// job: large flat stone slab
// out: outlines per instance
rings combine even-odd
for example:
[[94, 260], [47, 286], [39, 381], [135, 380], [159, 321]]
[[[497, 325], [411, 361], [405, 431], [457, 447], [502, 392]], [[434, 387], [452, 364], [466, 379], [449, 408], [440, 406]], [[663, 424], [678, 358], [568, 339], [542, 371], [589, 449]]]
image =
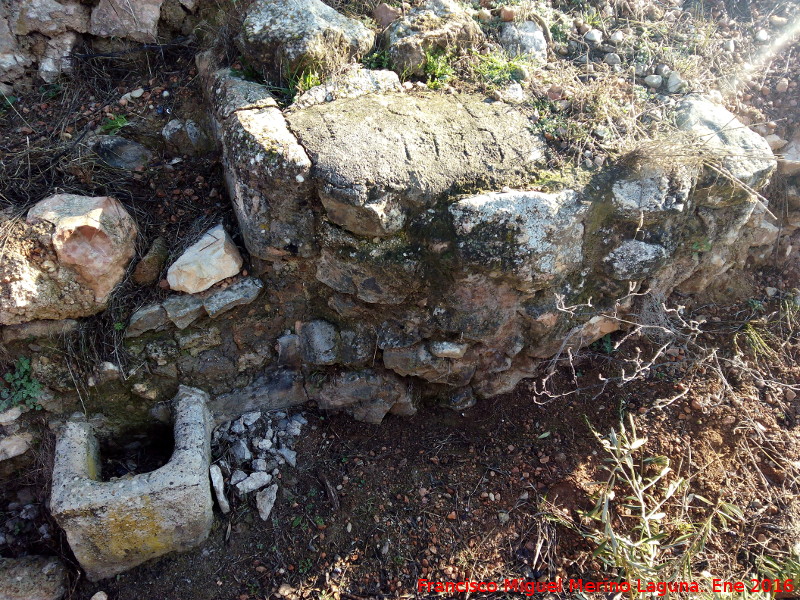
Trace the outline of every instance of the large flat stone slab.
[[367, 236], [387, 236], [401, 230], [407, 222], [409, 213], [431, 205], [448, 192], [479, 187], [494, 188], [522, 183], [543, 158], [544, 141], [531, 131], [529, 119], [511, 106], [472, 95], [422, 95], [387, 94], [344, 99], [294, 112], [286, 117], [288, 125], [308, 154], [313, 165], [312, 177], [318, 185], [318, 193], [330, 219], [354, 233]]

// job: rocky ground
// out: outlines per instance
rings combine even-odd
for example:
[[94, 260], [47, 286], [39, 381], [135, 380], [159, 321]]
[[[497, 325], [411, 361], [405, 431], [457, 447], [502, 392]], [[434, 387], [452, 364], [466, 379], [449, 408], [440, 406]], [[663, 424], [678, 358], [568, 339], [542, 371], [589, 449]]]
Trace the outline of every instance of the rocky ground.
[[[210, 540], [195, 550], [154, 561], [99, 584], [87, 583], [45, 505], [53, 439], [46, 436], [33, 467], [0, 489], [0, 556], [57, 555], [67, 564], [68, 598], [89, 599], [102, 590], [111, 598], [415, 598], [418, 578], [442, 581], [610, 577], [612, 572], [594, 552], [594, 524], [585, 514], [597, 498], [605, 453], [597, 438], [634, 420], [639, 436], [648, 438], [640, 457], [666, 456], [675, 474], [690, 482], [665, 509], [664, 531], [670, 536], [709, 520], [714, 524], [702, 549], [691, 555], [695, 578], [705, 571], [731, 580], [800, 578], [800, 537], [799, 336], [800, 265], [778, 263], [745, 275], [702, 303], [676, 294], [667, 306], [688, 305], [684, 313], [659, 325], [673, 331], [667, 354], [645, 367], [664, 339], [657, 330], [612, 333], [568, 360], [557, 361], [548, 380], [520, 384], [513, 393], [481, 402], [464, 412], [427, 404], [412, 419], [389, 416], [379, 427], [310, 409], [243, 417], [216, 430], [214, 453], [229, 511], [217, 506]], [[408, 93], [478, 91], [511, 101], [523, 90], [522, 111], [539, 114], [538, 127], [549, 141], [551, 171], [541, 176], [540, 189], [559, 189], [568, 181], [615, 158], [659, 127], [659, 112], [673, 104], [682, 84], [706, 91], [722, 78], [736, 75], [739, 87], [725, 97], [728, 107], [780, 151], [796, 140], [798, 73], [794, 40], [772, 53], [763, 52], [797, 23], [798, 5], [792, 2], [719, 3], [698, 7], [632, 3], [536, 5], [556, 46], [546, 67], [492, 62], [465, 52], [404, 79]], [[159, 237], [173, 259], [213, 223], [234, 224], [217, 153], [194, 156], [194, 141], [171, 147], [161, 132], [175, 117], [207, 126], [201, 87], [193, 61], [199, 46], [184, 45], [122, 56], [92, 56], [78, 61], [75, 77], [8, 99], [0, 112], [5, 158], [0, 164], [0, 204], [15, 213], [55, 191], [117, 197], [135, 217], [147, 248]], [[164, 298], [166, 285], [141, 287], [128, 280], [107, 311], [87, 320], [92, 354], [111, 358], [120, 347], [114, 324], [124, 322], [135, 307]], [[157, 150], [150, 164], [122, 176], [88, 158], [82, 147], [95, 135], [112, 133]], [[105, 449], [107, 477], [150, 471], [166, 460], [169, 444], [153, 446], [149, 437]], [[531, 7], [487, 1], [471, 7], [490, 41], [478, 56], [493, 56], [503, 22]], [[784, 172], [765, 193], [776, 211], [798, 195]], [[648, 52], [647, 69], [632, 75], [647, 82], [644, 96], [631, 85], [632, 58]], [[371, 16], [376, 3], [331, 2], [350, 16]], [[737, 506], [743, 513], [727, 520], [719, 518], [721, 501]], [[630, 510], [618, 506], [615, 524], [634, 526]], [[675, 48], [697, 33], [692, 54]], [[629, 376], [634, 365], [638, 375], [621, 387], [622, 369]], [[240, 237], [234, 236], [247, 267], [249, 258]], [[675, 555], [665, 548], [658, 559], [666, 562]], [[693, 318], [700, 330], [685, 328]]]
[[[639, 334], [616, 349], [621, 333], [577, 355], [572, 365], [559, 365], [545, 394], [536, 384], [522, 385], [513, 393], [462, 412], [426, 405], [414, 419], [390, 417], [381, 427], [354, 423], [346, 417], [306, 412], [307, 425], [296, 415], [281, 425], [301, 431], [287, 465], [273, 467], [272, 480], [278, 484], [277, 500], [266, 521], [261, 520], [255, 493], [228, 496], [232, 506], [228, 514], [218, 513], [210, 540], [195, 551], [158, 560], [97, 585], [75, 580], [73, 598], [89, 598], [100, 589], [113, 598], [169, 597], [182, 598], [361, 598], [414, 597], [417, 579], [502, 581], [514, 577], [548, 580], [558, 577], [602, 579], [610, 573], [592, 553], [594, 546], [586, 537], [593, 527], [581, 513], [592, 508], [605, 454], [593, 431], [603, 435], [633, 416], [639, 435], [649, 438], [641, 453], [645, 457], [666, 456], [676, 475], [692, 481], [682, 499], [692, 504], [689, 515], [679, 516], [680, 501], [668, 507], [671, 528], [700, 523], [716, 513], [709, 505], [686, 499], [686, 493], [702, 494], [712, 505], [725, 501], [741, 508], [744, 518], [725, 522], [717, 519], [703, 550], [692, 558], [696, 578], [702, 570], [734, 580], [746, 579], [748, 573], [768, 573], [765, 556], [787, 569], [780, 577], [798, 577], [791, 570], [791, 552], [797, 540], [800, 406], [796, 394], [798, 338], [797, 308], [789, 315], [781, 307], [784, 294], [769, 295], [782, 277], [767, 272], [753, 288], [753, 298], [738, 304], [699, 307], [686, 315], [704, 321], [697, 341], [672, 347], [667, 358], [622, 388], [612, 382], [604, 392], [598, 376], [614, 378], [635, 354], [653, 352], [653, 339]], [[238, 440], [250, 438], [251, 462], [267, 437], [243, 423], [223, 426], [217, 456], [234, 469]], [[748, 323], [758, 327], [765, 339], [775, 343], [774, 354], [756, 350], [743, 335]], [[9, 523], [37, 523], [40, 518], [8, 511]], [[730, 362], [736, 348], [741, 348], [741, 361]]]

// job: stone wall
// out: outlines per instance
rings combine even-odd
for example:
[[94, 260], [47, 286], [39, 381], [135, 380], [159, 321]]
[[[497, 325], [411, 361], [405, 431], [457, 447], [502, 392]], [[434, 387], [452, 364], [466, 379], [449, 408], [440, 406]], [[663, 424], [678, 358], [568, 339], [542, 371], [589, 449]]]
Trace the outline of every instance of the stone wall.
[[[555, 193], [536, 191], [530, 183], [547, 165], [547, 146], [518, 106], [476, 95], [408, 91], [393, 72], [330, 66], [335, 75], [283, 108], [262, 84], [242, 79], [208, 52], [197, 59], [246, 258], [221, 226], [213, 228], [170, 267], [166, 278], [173, 292], [164, 300], [138, 307], [127, 322], [115, 361], [92, 365], [89, 373], [76, 373], [63, 353], [74, 350], [84, 317], [101, 312], [131, 261], [135, 222], [112, 198], [43, 199], [16, 228], [30, 250], [0, 265], [0, 341], [7, 356], [32, 356], [32, 375], [45, 386], [40, 401], [45, 409], [59, 417], [80, 409], [100, 436], [167, 419], [165, 407], [182, 383], [210, 392], [209, 410], [218, 423], [250, 410], [286, 407], [311, 401], [324, 410], [345, 411], [360, 420], [379, 424], [387, 414], [412, 415], [423, 397], [460, 409], [512, 389], [524, 378], [536, 377], [545, 359], [591, 343], [621, 327], [617, 316], [632, 308], [631, 292], [668, 296], [674, 289], [693, 294], [720, 283], [753, 260], [765, 260], [776, 246], [783, 261], [796, 256], [798, 229], [796, 197], [777, 220], [758, 193], [777, 165], [768, 144], [726, 110], [703, 96], [687, 95], [677, 105], [673, 143], [684, 149], [668, 160], [645, 149], [594, 171], [590, 180]], [[33, 439], [19, 408], [0, 415], [0, 460], [24, 455]], [[114, 36], [114, 19], [99, 16], [109, 5], [70, 4], [76, 30]], [[169, 3], [137, 2], [142, 30], [128, 38], [142, 43], [158, 35], [156, 4], [164, 17]], [[11, 25], [33, 36], [36, 10], [5, 6]], [[346, 23], [337, 43], [348, 42], [354, 56], [364, 52], [364, 32]], [[402, 42], [411, 53], [438, 38]], [[254, 24], [248, 31], [268, 47], [270, 38]], [[90, 269], [99, 254], [114, 268]], [[475, 32], [467, 27], [460, 43], [468, 44]], [[195, 3], [181, 2], [180, 11], [192, 12]], [[297, 60], [282, 50], [276, 61]], [[100, 224], [87, 233], [90, 219]]]
[[69, 73], [73, 66], [72, 53], [81, 50], [84, 40], [95, 44], [99, 50], [106, 50], [126, 43], [141, 44], [153, 44], [191, 33], [198, 22], [198, 0], [139, 0], [132, 2], [121, 0], [1, 0], [0, 5], [0, 92], [9, 96], [32, 85], [37, 79], [49, 83], [55, 82], [62, 73]]

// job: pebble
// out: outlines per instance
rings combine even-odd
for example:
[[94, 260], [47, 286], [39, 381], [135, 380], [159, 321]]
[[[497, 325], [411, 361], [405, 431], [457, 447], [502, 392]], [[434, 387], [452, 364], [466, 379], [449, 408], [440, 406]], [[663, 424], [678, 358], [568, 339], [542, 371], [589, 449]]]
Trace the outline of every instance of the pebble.
[[108, 600], [108, 596], [106, 592], [102, 591], [99, 591], [92, 596], [90, 600]]
[[761, 28], [755, 35], [755, 41], [759, 43], [765, 43], [769, 42], [770, 38], [769, 32]]
[[254, 472], [245, 479], [237, 484], [236, 487], [240, 495], [244, 495], [253, 491], [259, 490], [270, 483], [273, 477], [270, 474], [262, 472]]
[[667, 79], [666, 88], [669, 93], [678, 93], [682, 91], [687, 87], [687, 83], [680, 75], [677, 71], [671, 71]]
[[480, 21], [485, 22], [490, 22], [493, 20], [493, 16], [490, 10], [484, 8], [478, 11], [477, 16]]
[[781, 78], [776, 85], [775, 90], [778, 93], [785, 93], [789, 88], [789, 82], [787, 78]]
[[645, 77], [644, 81], [647, 86], [654, 89], [658, 88], [662, 85], [663, 79], [661, 75], [652, 74]]
[[623, 32], [618, 30], [613, 33], [609, 38], [609, 40], [613, 43], [618, 44], [624, 41], [625, 37], [624, 33]]
[[784, 393], [785, 399], [788, 401], [794, 401], [797, 396], [796, 392], [793, 390], [789, 388], [787, 388]]
[[722, 45], [722, 47], [723, 51], [730, 52], [734, 52], [735, 48], [735, 44], [734, 40], [725, 40]]
[[594, 29], [590, 29], [584, 36], [585, 41], [590, 44], [598, 44], [602, 43], [603, 39], [603, 34], [600, 30]]
[[615, 53], [607, 53], [603, 59], [605, 64], [612, 65], [618, 65], [622, 63], [621, 59], [619, 55]]
[[283, 447], [278, 450], [277, 453], [284, 458], [289, 465], [295, 468], [297, 463], [296, 458], [296, 452], [290, 449]]
[[669, 66], [665, 64], [661, 63], [655, 67], [654, 71], [656, 75], [659, 75], [663, 77], [669, 74], [671, 70]]
[[278, 484], [272, 484], [271, 486], [258, 492], [256, 496], [256, 503], [260, 518], [265, 521], [267, 521], [274, 506], [277, 496]]
[[517, 18], [518, 14], [518, 8], [513, 6], [503, 6], [500, 10], [500, 16], [501, 20], [505, 22], [509, 22], [513, 21]]
[[722, 424], [725, 425], [731, 425], [736, 423], [736, 418], [732, 415], [728, 415], [722, 418]]

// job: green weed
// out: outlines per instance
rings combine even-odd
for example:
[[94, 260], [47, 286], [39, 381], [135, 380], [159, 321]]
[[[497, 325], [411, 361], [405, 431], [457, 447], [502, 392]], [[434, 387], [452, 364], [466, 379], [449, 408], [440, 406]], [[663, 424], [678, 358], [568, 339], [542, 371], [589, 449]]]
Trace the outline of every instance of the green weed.
[[478, 61], [475, 71], [485, 83], [489, 84], [490, 87], [501, 85], [513, 81], [522, 81], [525, 77], [527, 63], [523, 57], [511, 57], [502, 52], [495, 52], [484, 56], [482, 55], [477, 55]]
[[130, 123], [126, 115], [110, 115], [107, 119], [100, 127], [103, 132], [109, 135], [115, 135], [123, 128], [130, 125]]
[[39, 381], [32, 377], [30, 358], [20, 357], [15, 363], [13, 372], [8, 372], [2, 377], [6, 385], [0, 391], [0, 412], [7, 410], [14, 407], [23, 405], [31, 409], [40, 410], [39, 398], [42, 387]]
[[426, 50], [425, 57], [424, 73], [427, 77], [427, 85], [429, 89], [434, 90], [440, 89], [444, 85], [454, 76], [454, 70], [450, 63], [450, 55], [441, 51], [430, 52]]

